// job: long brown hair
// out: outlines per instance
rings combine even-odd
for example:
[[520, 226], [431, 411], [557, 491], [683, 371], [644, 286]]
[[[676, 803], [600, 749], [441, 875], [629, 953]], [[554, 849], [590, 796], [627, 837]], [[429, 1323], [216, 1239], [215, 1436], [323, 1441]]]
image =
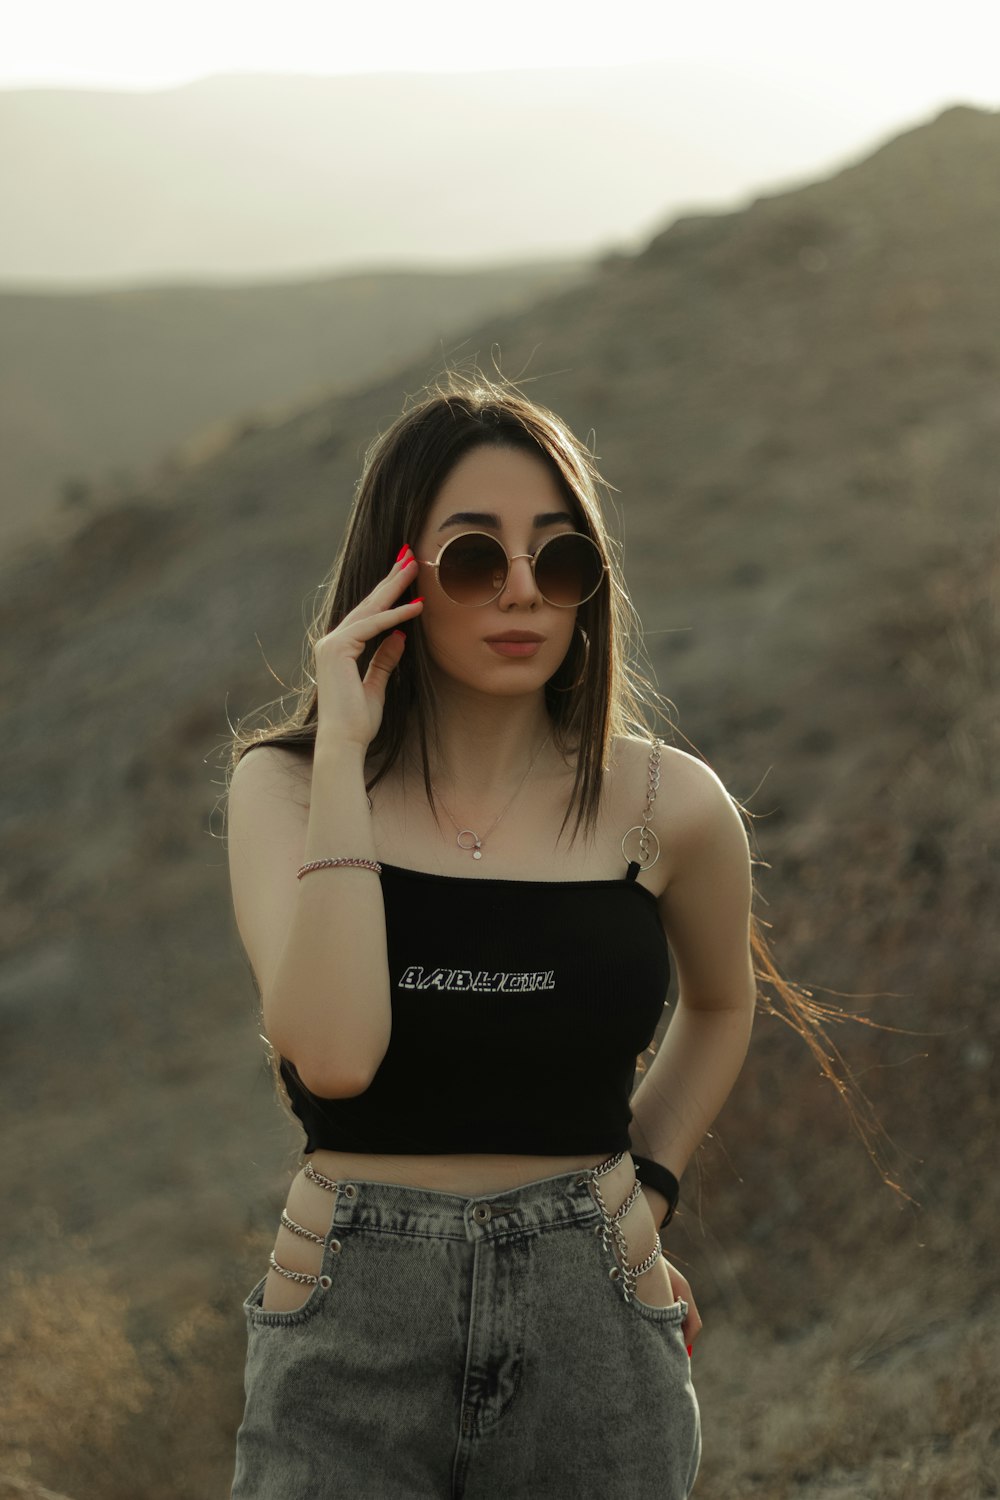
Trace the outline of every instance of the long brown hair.
[[[450, 369], [371, 443], [366, 453], [342, 544], [308, 627], [296, 703], [278, 722], [254, 731], [238, 726], [233, 735], [227, 786], [241, 756], [260, 744], [279, 744], [311, 755], [316, 740], [318, 698], [314, 672], [316, 644], [371, 592], [391, 568], [402, 540], [417, 536], [442, 484], [460, 459], [478, 445], [524, 449], [548, 465], [580, 529], [592, 537], [608, 567], [605, 584], [579, 608], [573, 645], [544, 690], [555, 744], [564, 755], [576, 754], [575, 779], [562, 829], [576, 809], [573, 840], [582, 824], [592, 833], [597, 820], [605, 771], [615, 737], [631, 733], [650, 738], [649, 716], [664, 719], [673, 736], [670, 707], [636, 663], [644, 653], [641, 625], [626, 589], [618, 545], [605, 524], [600, 495], [607, 486], [588, 451], [554, 412], [525, 396], [513, 382]], [[778, 1016], [801, 1035], [828, 1080], [834, 1085], [883, 1177], [890, 1181], [876, 1151], [882, 1128], [827, 1030], [827, 1024], [849, 1018], [840, 1008], [823, 1003], [779, 973], [756, 913], [751, 913], [750, 935], [760, 1007]], [[436, 735], [435, 692], [423, 635], [414, 620], [408, 627], [405, 652], [388, 679], [383, 719], [367, 755], [378, 766], [365, 781], [369, 792], [391, 770], [415, 725], [429, 806], [435, 808], [427, 742]], [[357, 662], [362, 677], [380, 641], [372, 640]], [[269, 1054], [282, 1099], [288, 1105], [272, 1048]], [[751, 832], [753, 815], [733, 797]]]

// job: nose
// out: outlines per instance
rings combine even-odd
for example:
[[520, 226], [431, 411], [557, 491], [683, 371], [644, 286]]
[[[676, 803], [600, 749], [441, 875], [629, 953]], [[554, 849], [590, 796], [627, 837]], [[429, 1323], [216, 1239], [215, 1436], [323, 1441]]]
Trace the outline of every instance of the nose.
[[523, 607], [536, 607], [541, 601], [541, 596], [536, 586], [530, 554], [512, 555], [506, 584], [497, 602], [503, 607], [508, 601], [518, 603]]

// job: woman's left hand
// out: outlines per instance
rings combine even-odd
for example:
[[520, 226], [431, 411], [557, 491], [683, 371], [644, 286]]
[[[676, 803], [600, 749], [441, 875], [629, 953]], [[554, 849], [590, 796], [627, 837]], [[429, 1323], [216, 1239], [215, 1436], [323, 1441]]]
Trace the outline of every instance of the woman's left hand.
[[[691, 1349], [703, 1326], [688, 1280], [663, 1255], [675, 1301], [682, 1298], [688, 1305], [688, 1313], [682, 1324], [687, 1346]], [[668, 1207], [667, 1200], [653, 1188], [643, 1185], [642, 1193], [650, 1207], [654, 1224], [661, 1224]]]
[[689, 1353], [703, 1326], [688, 1280], [664, 1255], [663, 1257], [668, 1273], [675, 1300], [682, 1299], [688, 1304], [688, 1312], [682, 1324]]

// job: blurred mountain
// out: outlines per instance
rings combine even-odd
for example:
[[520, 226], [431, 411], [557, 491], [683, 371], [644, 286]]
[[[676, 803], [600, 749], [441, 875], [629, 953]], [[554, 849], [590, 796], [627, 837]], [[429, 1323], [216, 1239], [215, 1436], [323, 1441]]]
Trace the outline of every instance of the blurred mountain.
[[139, 288], [75, 293], [65, 292], [0, 293], [0, 546], [14, 546], [43, 530], [65, 535], [81, 518], [129, 496], [136, 474], [160, 464], [168, 471], [199, 461], [230, 442], [236, 432], [278, 421], [304, 402], [354, 388], [435, 347], [447, 352], [467, 329], [488, 316], [522, 308], [540, 295], [580, 281], [590, 273], [589, 262], [555, 261], [470, 270], [377, 272], [271, 284]]
[[[800, 1040], [762, 1014], [744, 1073], [686, 1180], [668, 1251], [693, 1280], [707, 1328], [694, 1357], [713, 1436], [698, 1489], [706, 1497], [980, 1495], [995, 1469], [1000, 1283], [995, 1255], [1000, 841], [998, 424], [1000, 420], [1000, 116], [957, 106], [840, 172], [733, 212], [680, 218], [634, 255], [606, 257], [588, 280], [468, 328], [461, 350], [515, 378], [587, 440], [613, 490], [609, 512], [659, 688], [677, 705], [678, 745], [693, 742], [756, 817], [758, 908], [783, 974], [899, 1031], [844, 1024], [834, 1036], [897, 1146], [891, 1159], [920, 1213], [883, 1187]], [[25, 1270], [4, 1296], [12, 1333], [0, 1347], [6, 1389], [50, 1346], [93, 1349], [90, 1316], [99, 1317], [107, 1374], [99, 1411], [121, 1419], [74, 1467], [62, 1427], [44, 1412], [26, 1437], [40, 1480], [84, 1500], [222, 1493], [241, 1396], [239, 1296], [260, 1276], [301, 1135], [279, 1114], [261, 1057], [252, 987], [231, 911], [221, 813], [227, 726], [278, 694], [299, 670], [304, 606], [334, 561], [366, 445], [443, 366], [434, 353], [253, 430], [183, 472], [157, 475], [56, 543], [39, 542], [1, 572], [4, 889], [0, 910], [0, 1106], [4, 1258]]]
[[[369, 270], [459, 269], [600, 254], [605, 247], [636, 248], [665, 215], [718, 196], [731, 201], [746, 183], [815, 175], [817, 163], [840, 162], [852, 146], [842, 112], [801, 91], [786, 100], [772, 83], [763, 98], [758, 79], [691, 63], [656, 60], [624, 66], [489, 71], [465, 74], [390, 74], [351, 76], [219, 75], [151, 92], [48, 88], [0, 91], [0, 185], [4, 206], [0, 285], [44, 291], [60, 283], [75, 290], [212, 280], [310, 279]], [[753, 118], [753, 130], [733, 130], [733, 119]], [[876, 122], [881, 113], [875, 104], [857, 113]], [[788, 107], [794, 105], [796, 129], [788, 131]]]

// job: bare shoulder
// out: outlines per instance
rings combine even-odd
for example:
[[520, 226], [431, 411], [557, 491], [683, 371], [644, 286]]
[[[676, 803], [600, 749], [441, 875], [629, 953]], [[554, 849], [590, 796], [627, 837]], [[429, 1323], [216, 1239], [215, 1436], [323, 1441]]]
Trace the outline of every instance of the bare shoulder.
[[231, 807], [235, 793], [241, 802], [255, 802], [259, 799], [278, 799], [299, 807], [304, 813], [308, 812], [312, 773], [311, 758], [278, 743], [262, 743], [245, 752], [241, 757], [230, 778], [229, 797]]
[[[649, 823], [661, 846], [659, 879], [646, 881], [661, 895], [704, 842], [719, 839], [748, 848], [740, 810], [716, 772], [702, 760], [680, 748], [663, 744], [660, 749], [659, 778]], [[616, 738], [615, 753], [618, 766], [614, 779], [619, 787], [628, 789], [628, 806], [636, 811], [632, 823], [641, 823], [649, 781], [651, 739], [628, 735]]]
[[238, 931], [263, 996], [267, 991], [292, 920], [297, 884], [295, 875], [302, 862], [308, 827], [308, 783], [301, 774], [309, 758], [276, 745], [262, 744], [242, 756], [230, 778], [227, 824], [228, 859], [234, 915]]
[[668, 873], [658, 891], [659, 912], [673, 957], [681, 998], [688, 1007], [706, 1010], [727, 1009], [752, 1011], [757, 992], [751, 941], [752, 857], [743, 812], [715, 771], [699, 758], [672, 747], [661, 754], [660, 793], [654, 805], [653, 828], [669, 850]]

